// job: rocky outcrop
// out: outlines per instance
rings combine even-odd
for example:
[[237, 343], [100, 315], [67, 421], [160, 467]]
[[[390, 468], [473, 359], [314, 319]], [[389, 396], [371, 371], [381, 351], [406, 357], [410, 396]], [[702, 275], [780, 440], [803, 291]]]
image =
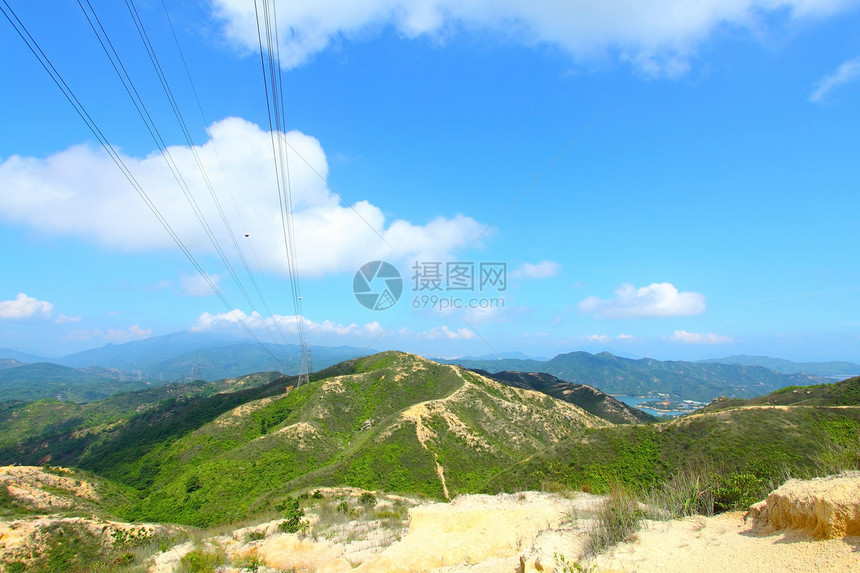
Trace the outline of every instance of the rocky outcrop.
[[855, 536], [860, 535], [860, 472], [851, 472], [844, 474], [806, 481], [791, 480], [770, 494], [767, 499], [752, 505], [747, 517], [753, 519], [754, 531], [761, 533], [770, 533], [786, 529], [801, 530], [817, 539], [834, 539], [850, 535]]

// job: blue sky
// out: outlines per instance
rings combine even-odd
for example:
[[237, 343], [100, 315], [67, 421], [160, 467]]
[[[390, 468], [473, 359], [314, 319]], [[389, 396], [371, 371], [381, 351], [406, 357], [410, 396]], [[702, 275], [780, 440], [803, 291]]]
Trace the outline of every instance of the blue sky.
[[[402, 349], [433, 356], [482, 355], [518, 351], [539, 357], [580, 349], [668, 359], [695, 359], [746, 353], [805, 360], [860, 360], [860, 271], [857, 264], [860, 130], [860, 2], [846, 0], [585, 2], [342, 0], [277, 5], [294, 233], [303, 329], [310, 344]], [[224, 296], [220, 301], [163, 229], [4, 17], [0, 26], [0, 347], [53, 355], [185, 330], [248, 335], [239, 320], [261, 340], [296, 343], [297, 311], [290, 288], [252, 1], [246, 0], [168, 2], [169, 22], [161, 0], [137, 0], [136, 7], [187, 126], [201, 170], [168, 103], [124, 2], [91, 2], [169, 150], [178, 170], [240, 281], [230, 277], [75, 1], [56, 0], [49, 11], [30, 2], [7, 0], [0, 7], [14, 10], [173, 229]], [[416, 290], [414, 263], [441, 263], [506, 264], [506, 288]], [[395, 306], [384, 310], [367, 310], [353, 296], [353, 277], [364, 262], [389, 260], [403, 275], [403, 294]], [[493, 308], [441, 308], [438, 299]], [[225, 227], [202, 173], [208, 178], [230, 228]], [[373, 293], [386, 286], [376, 278]]]

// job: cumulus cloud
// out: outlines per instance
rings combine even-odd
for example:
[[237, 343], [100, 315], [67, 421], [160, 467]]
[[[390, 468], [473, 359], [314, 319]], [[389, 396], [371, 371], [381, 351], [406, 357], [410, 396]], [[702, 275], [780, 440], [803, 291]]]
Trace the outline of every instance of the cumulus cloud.
[[580, 340], [587, 342], [594, 343], [601, 343], [599, 344], [607, 343], [613, 340], [630, 340], [634, 338], [632, 335], [624, 334], [622, 333], [613, 338], [613, 337], [607, 335], [597, 334], [588, 335], [580, 338]]
[[823, 78], [818, 82], [816, 88], [809, 97], [809, 100], [816, 103], [822, 102], [832, 90], [843, 85], [860, 79], [860, 57], [842, 63], [834, 72]]
[[301, 323], [304, 331], [312, 335], [329, 334], [359, 336], [378, 336], [384, 331], [383, 327], [376, 321], [362, 325], [354, 323], [344, 324], [331, 321], [316, 322], [301, 316], [291, 315], [274, 315], [265, 317], [255, 311], [248, 314], [238, 308], [228, 312], [212, 314], [207, 312], [202, 313], [189, 330], [196, 332], [207, 331], [235, 331], [244, 330], [240, 323], [244, 322], [251, 330], [260, 331], [267, 329], [275, 329], [285, 334], [297, 334], [297, 323]]
[[729, 336], [716, 334], [712, 332], [706, 333], [701, 333], [689, 332], [682, 330], [676, 330], [673, 335], [669, 340], [688, 344], [723, 344], [733, 342], [733, 338]]
[[476, 338], [475, 332], [467, 328], [461, 328], [453, 331], [443, 324], [442, 326], [432, 328], [417, 335], [417, 338], [427, 339], [467, 340]]
[[596, 343], [605, 343], [610, 341], [611, 339], [609, 336], [605, 335], [592, 334], [581, 338], [585, 341]]
[[40, 301], [23, 293], [19, 293], [15, 299], [0, 301], [0, 319], [17, 319], [28, 318], [36, 316], [49, 317], [55, 307], [51, 302]]
[[561, 265], [552, 261], [541, 261], [537, 263], [524, 263], [523, 265], [511, 272], [511, 278], [516, 279], [539, 279], [552, 277], [558, 274], [561, 269]]
[[[774, 15], [787, 15], [794, 20], [826, 17], [857, 5], [855, 0], [656, 0], [605, 0], [601, 2], [561, 2], [557, 0], [378, 0], [317, 0], [313, 2], [291, 2], [278, 7], [278, 17], [281, 63], [286, 69], [301, 65], [315, 54], [342, 40], [366, 38], [390, 26], [406, 38], [426, 36], [438, 39], [463, 31], [491, 32], [506, 40], [528, 45], [547, 44], [557, 46], [578, 60], [587, 60], [612, 53], [647, 73], [678, 76], [689, 68], [688, 61], [698, 45], [720, 26], [756, 29]], [[222, 22], [224, 34], [243, 51], [256, 51], [258, 47], [256, 19], [253, 4], [244, 0], [212, 0], [213, 15]]]
[[[381, 208], [362, 200], [349, 207], [320, 178], [328, 175], [328, 161], [318, 140], [295, 130], [283, 135], [289, 146], [294, 233], [299, 272], [306, 276], [319, 276], [329, 272], [352, 271], [368, 260], [446, 260], [454, 250], [467, 246], [484, 227], [467, 216], [439, 217], [421, 225], [404, 220], [386, 221]], [[0, 219], [29, 226], [58, 235], [71, 235], [109, 247], [130, 250], [172, 249], [176, 246], [103, 150], [78, 145], [45, 158], [12, 156], [0, 162]], [[241, 118], [227, 118], [210, 126], [211, 139], [196, 149], [231, 225], [233, 237], [229, 237], [189, 146], [170, 147], [170, 153], [227, 255], [234, 256], [233, 238], [246, 255], [247, 261], [265, 271], [288, 272], [277, 188], [271, 156], [270, 133]], [[178, 235], [192, 251], [211, 253], [215, 250], [159, 152], [141, 158], [123, 155], [124, 161]]]
[[621, 319], [655, 317], [685, 316], [699, 314], [706, 310], [704, 295], [694, 292], [679, 292], [675, 286], [669, 283], [654, 283], [648, 286], [638, 288], [627, 282], [615, 291], [617, 298], [604, 300], [593, 295], [579, 302], [578, 307], [581, 312], [592, 314], [597, 318]]

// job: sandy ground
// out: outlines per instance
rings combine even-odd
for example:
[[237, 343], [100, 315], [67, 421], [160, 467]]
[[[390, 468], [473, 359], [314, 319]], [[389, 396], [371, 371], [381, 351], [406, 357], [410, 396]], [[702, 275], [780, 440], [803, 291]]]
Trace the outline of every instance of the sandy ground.
[[[409, 531], [398, 541], [388, 540], [374, 552], [359, 556], [345, 545], [277, 533], [255, 543], [253, 548], [231, 548], [242, 552], [252, 549], [271, 567], [302, 572], [410, 573], [414, 572], [443, 573], [566, 572], [555, 557], [562, 554], [569, 564], [580, 560], [591, 521], [590, 515], [601, 497], [581, 494], [570, 499], [547, 493], [527, 492], [521, 494], [490, 496], [461, 496], [449, 503], [431, 503], [411, 509]], [[580, 562], [585, 569], [595, 573], [660, 571], [665, 572], [833, 572], [860, 571], [860, 536], [818, 541], [800, 530], [785, 530], [768, 534], [754, 532], [752, 521], [744, 522], [744, 512], [735, 512], [709, 518], [699, 517], [668, 521], [647, 521], [633, 539], [594, 559]]]
[[595, 559], [592, 563], [597, 566], [595, 573], [612, 571], [637, 572], [653, 571], [676, 572], [706, 571], [711, 572], [839, 572], [860, 571], [860, 537], [816, 541], [801, 531], [787, 530], [766, 535], [754, 534], [752, 522], [744, 523], [744, 512], [733, 512], [709, 518], [697, 517], [665, 522], [646, 522], [645, 528], [637, 534], [634, 541], [619, 545], [612, 551]]

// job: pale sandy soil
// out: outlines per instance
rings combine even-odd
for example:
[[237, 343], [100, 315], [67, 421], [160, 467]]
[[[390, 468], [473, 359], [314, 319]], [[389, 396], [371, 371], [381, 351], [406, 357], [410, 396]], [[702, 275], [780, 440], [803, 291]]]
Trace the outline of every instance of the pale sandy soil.
[[597, 566], [595, 573], [615, 571], [634, 572], [658, 571], [663, 572], [777, 572], [840, 572], [860, 571], [860, 537], [816, 541], [804, 532], [787, 530], [766, 535], [752, 533], [753, 523], [744, 523], [744, 512], [733, 512], [709, 518], [696, 517], [665, 522], [647, 522], [645, 528], [637, 534], [635, 540], [618, 546], [608, 554], [600, 556], [591, 563]]
[[547, 493], [527, 492], [522, 494], [489, 496], [461, 496], [448, 503], [425, 504], [409, 510], [409, 529], [400, 541], [378, 536], [376, 550], [359, 554], [347, 544], [277, 533], [247, 546], [232, 544], [231, 552], [247, 555], [250, 550], [276, 570], [329, 573], [398, 573], [417, 572], [440, 573], [566, 572], [555, 557], [562, 554], [569, 564], [579, 560], [583, 567], [595, 573], [664, 571], [669, 572], [839, 572], [860, 571], [860, 537], [849, 537], [818, 541], [802, 530], [785, 530], [768, 534], [754, 532], [752, 521], [745, 523], [743, 511], [708, 518], [694, 517], [681, 520], [646, 522], [633, 539], [592, 560], [581, 560], [592, 511], [602, 498], [581, 493], [570, 499]]

